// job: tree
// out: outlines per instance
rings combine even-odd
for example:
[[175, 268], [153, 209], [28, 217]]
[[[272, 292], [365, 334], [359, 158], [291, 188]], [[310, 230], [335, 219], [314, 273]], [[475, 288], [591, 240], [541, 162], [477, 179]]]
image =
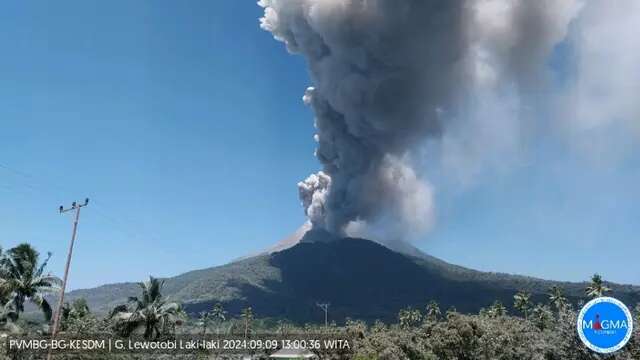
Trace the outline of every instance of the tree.
[[80, 298], [73, 301], [71, 304], [67, 303], [64, 304], [61, 312], [60, 327], [62, 330], [68, 333], [83, 334], [99, 332], [104, 330], [104, 322], [92, 316], [89, 306], [84, 298]]
[[79, 298], [75, 300], [74, 300], [70, 308], [70, 313], [68, 314], [72, 317], [77, 318], [82, 318], [88, 316], [90, 313], [90, 309], [88, 305], [86, 300], [83, 298]]
[[[204, 311], [200, 313], [200, 320], [198, 323], [202, 328], [202, 335], [205, 335], [208, 327], [209, 322], [213, 320], [215, 322], [219, 325], [219, 324], [226, 320], [226, 313], [220, 303], [216, 303], [211, 311], [207, 312]], [[219, 326], [216, 326], [216, 332], [219, 336]]]
[[220, 326], [226, 319], [226, 314], [227, 314], [223, 307], [221, 303], [216, 303], [210, 313], [210, 318], [213, 319], [216, 324], [216, 334], [219, 335], [219, 332]]
[[88, 304], [84, 298], [80, 298], [75, 300], [72, 304], [66, 303], [63, 306], [61, 313], [61, 318], [62, 322], [69, 321], [73, 319], [82, 319], [90, 314], [90, 310]]
[[7, 300], [5, 304], [13, 307], [17, 316], [24, 311], [24, 305], [27, 300], [35, 304], [44, 314], [47, 321], [51, 321], [52, 313], [51, 306], [45, 298], [45, 295], [58, 290], [61, 283], [60, 279], [48, 273], [45, 273], [45, 269], [51, 256], [49, 252], [47, 258], [41, 263], [39, 261], [39, 254], [33, 247], [25, 243], [12, 248], [0, 257], [0, 287]]
[[488, 308], [482, 308], [479, 313], [480, 317], [481, 316], [492, 318], [496, 318], [504, 316], [507, 314], [507, 310], [505, 306], [498, 300], [497, 300]]
[[180, 319], [184, 316], [184, 312], [178, 303], [164, 301], [161, 292], [165, 281], [150, 277], [149, 281], [139, 283], [142, 293], [142, 297], [130, 297], [128, 305], [121, 305], [117, 307], [112, 311], [111, 318], [114, 322], [117, 330], [126, 336], [139, 329], [144, 329], [143, 337], [147, 339], [155, 339], [173, 329], [175, 325], [180, 323]]
[[505, 316], [507, 312], [506, 308], [500, 301], [496, 300], [489, 309], [491, 317], [498, 317]]
[[241, 317], [243, 322], [244, 330], [244, 336], [245, 340], [250, 334], [252, 329], [252, 324], [254, 317], [253, 311], [251, 307], [246, 307], [248, 308], [243, 309], [241, 313]]
[[210, 313], [205, 311], [201, 311], [199, 315], [200, 315], [199, 322], [198, 320], [198, 325], [202, 327], [202, 335], [205, 335], [207, 330], [210, 318]]
[[422, 315], [418, 309], [410, 308], [412, 307], [408, 307], [399, 311], [398, 317], [401, 327], [407, 329], [411, 327], [417, 326], [422, 320]]
[[425, 316], [428, 320], [433, 321], [437, 321], [440, 316], [441, 316], [441, 311], [438, 304], [435, 300], [431, 300], [427, 305], [426, 308]]
[[514, 295], [514, 308], [521, 312], [524, 315], [525, 319], [528, 319], [529, 311], [531, 306], [530, 301], [531, 294], [526, 291], [520, 291]]
[[565, 308], [568, 302], [567, 298], [564, 296], [562, 287], [553, 285], [549, 290], [548, 297], [549, 295], [549, 303], [559, 311]]
[[544, 330], [550, 327], [553, 320], [553, 314], [547, 305], [538, 304], [533, 308], [532, 313], [532, 321], [540, 330]]
[[604, 296], [606, 293], [612, 290], [606, 286], [601, 276], [597, 273], [592, 276], [590, 285], [586, 287], [585, 291], [586, 295], [590, 298], [596, 298]]

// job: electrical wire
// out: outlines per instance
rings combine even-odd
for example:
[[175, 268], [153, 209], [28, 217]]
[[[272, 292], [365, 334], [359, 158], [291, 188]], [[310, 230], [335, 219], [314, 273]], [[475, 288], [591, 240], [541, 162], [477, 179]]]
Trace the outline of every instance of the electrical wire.
[[[96, 214], [111, 224], [113, 229], [130, 238], [134, 238], [146, 241], [155, 241], [158, 239], [154, 236], [143, 235], [138, 232], [131, 230], [135, 223], [134, 221], [120, 216], [113, 215], [108, 209], [108, 207], [95, 199], [92, 199], [91, 202]], [[43, 186], [35, 184], [38, 177], [13, 168], [4, 163], [0, 163], [0, 168], [6, 172], [21, 180], [14, 183], [0, 183], [5, 190], [13, 192], [17, 190], [16, 183], [31, 191], [28, 195], [35, 195], [35, 194], [49, 198], [53, 198], [50, 192]], [[48, 181], [48, 188], [56, 188], [57, 192], [68, 193], [73, 193], [70, 189]]]

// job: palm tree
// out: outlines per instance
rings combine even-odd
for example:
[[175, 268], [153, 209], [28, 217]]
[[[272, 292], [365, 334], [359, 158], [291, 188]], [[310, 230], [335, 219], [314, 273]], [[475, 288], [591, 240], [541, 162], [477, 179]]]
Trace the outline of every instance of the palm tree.
[[441, 311], [438, 304], [435, 300], [431, 300], [427, 305], [426, 308], [426, 312], [425, 314], [427, 319], [432, 321], [436, 321], [441, 315]]
[[133, 297], [129, 298], [129, 304], [116, 307], [112, 312], [111, 319], [114, 320], [117, 329], [126, 336], [139, 329], [144, 329], [144, 338], [149, 339], [156, 339], [180, 322], [180, 318], [184, 316], [184, 312], [178, 303], [164, 301], [161, 292], [165, 281], [150, 277], [149, 281], [139, 283], [142, 293], [141, 298]]
[[[210, 321], [212, 320], [218, 324], [219, 324], [226, 320], [226, 312], [223, 308], [221, 303], [217, 303], [212, 310], [208, 312], [204, 311], [200, 313], [200, 320], [198, 323], [202, 328], [202, 335], [205, 335]], [[219, 336], [219, 327], [216, 327], [216, 332]]]
[[246, 339], [250, 333], [251, 331], [252, 322], [254, 318], [254, 316], [253, 311], [251, 307], [246, 307], [248, 308], [243, 309], [241, 313], [241, 318], [243, 319], [244, 331], [244, 338]]
[[39, 253], [32, 247], [28, 244], [21, 244], [6, 252], [0, 259], [0, 288], [9, 301], [6, 303], [13, 307], [17, 316], [24, 311], [24, 304], [28, 300], [40, 308], [44, 314], [47, 321], [51, 321], [52, 311], [51, 307], [45, 298], [46, 294], [56, 291], [59, 287], [61, 283], [60, 279], [44, 271], [51, 256], [50, 252], [44, 262], [39, 263]]
[[553, 319], [553, 314], [551, 310], [547, 305], [538, 304], [533, 308], [532, 312], [532, 316], [533, 322], [540, 330], [544, 330], [550, 327]]
[[518, 310], [523, 313], [525, 319], [528, 319], [529, 310], [531, 305], [530, 303], [530, 299], [531, 295], [529, 292], [525, 291], [520, 291], [514, 295], [514, 308]]
[[611, 289], [604, 285], [603, 279], [600, 274], [595, 273], [591, 279], [591, 283], [585, 290], [586, 295], [591, 298], [596, 298], [604, 296], [606, 293], [611, 291]]
[[567, 298], [565, 296], [564, 298], [563, 290], [561, 287], [553, 285], [549, 290], [548, 297], [549, 295], [549, 303], [553, 306], [559, 311], [565, 308], [568, 302]]
[[220, 324], [226, 320], [226, 314], [227, 314], [223, 307], [221, 303], [217, 303], [213, 308], [209, 315], [216, 323], [216, 334], [219, 335]]
[[202, 327], [202, 335], [205, 335], [208, 327], [210, 317], [210, 313], [205, 311], [203, 311], [199, 313], [200, 317], [198, 323], [198, 325]]
[[490, 312], [493, 317], [500, 317], [506, 315], [507, 311], [506, 307], [499, 301], [497, 300], [491, 305]]

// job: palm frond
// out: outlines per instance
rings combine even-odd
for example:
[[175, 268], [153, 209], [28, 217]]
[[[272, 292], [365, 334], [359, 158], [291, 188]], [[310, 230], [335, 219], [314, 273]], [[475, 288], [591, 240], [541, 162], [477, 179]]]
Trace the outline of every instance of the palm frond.
[[109, 316], [110, 319], [117, 315], [117, 314], [126, 313], [127, 313], [129, 309], [128, 309], [127, 305], [118, 305], [112, 310]]
[[173, 303], [167, 303], [162, 305], [158, 310], [162, 313], [172, 313], [176, 314], [182, 312], [182, 307], [177, 303], [171, 302]]
[[52, 317], [52, 309], [49, 303], [48, 302], [41, 293], [38, 293], [31, 297], [31, 301], [35, 304], [41, 309], [44, 314], [46, 321], [50, 321]]
[[37, 278], [38, 280], [46, 282], [52, 285], [49, 286], [62, 286], [62, 284], [63, 280], [56, 276], [49, 274], [45, 274], [47, 275], [42, 275]]
[[38, 251], [36, 250], [30, 245], [26, 243], [23, 243], [11, 249], [7, 252], [8, 257], [13, 260], [16, 270], [18, 270], [20, 274], [25, 275], [31, 276], [33, 275], [38, 263], [39, 255]]
[[52, 253], [50, 252], [47, 253], [47, 258], [42, 262], [35, 273], [36, 278], [37, 277], [40, 277], [43, 273], [48, 263], [52, 256]]

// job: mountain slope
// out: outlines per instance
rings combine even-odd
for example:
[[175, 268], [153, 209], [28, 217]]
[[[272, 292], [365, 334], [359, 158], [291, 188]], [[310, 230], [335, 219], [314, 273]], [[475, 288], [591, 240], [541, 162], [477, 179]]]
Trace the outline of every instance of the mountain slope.
[[[582, 295], [585, 284], [552, 282], [523, 276], [480, 272], [453, 265], [424, 254], [418, 257], [401, 254], [371, 241], [351, 238], [328, 241], [312, 241], [307, 238], [291, 248], [270, 254], [261, 255], [218, 267], [190, 272], [166, 280], [165, 293], [170, 299], [183, 302], [187, 311], [193, 313], [210, 309], [215, 302], [222, 302], [231, 313], [238, 313], [242, 307], [251, 306], [259, 317], [284, 317], [299, 322], [318, 321], [321, 315], [315, 304], [320, 301], [330, 301], [332, 319], [340, 321], [347, 317], [369, 320], [377, 319], [392, 320], [400, 309], [409, 305], [422, 307], [431, 299], [438, 301], [444, 309], [453, 306], [461, 312], [475, 312], [498, 299], [507, 305], [511, 304], [515, 292], [522, 288], [532, 292], [535, 301], [545, 301], [548, 288], [553, 285], [563, 286], [574, 302]], [[102, 286], [95, 289], [72, 291], [69, 298], [85, 297], [92, 308], [105, 312], [138, 292], [137, 284], [127, 283]], [[640, 301], [640, 287], [606, 284], [614, 289], [613, 295], [630, 304]]]

